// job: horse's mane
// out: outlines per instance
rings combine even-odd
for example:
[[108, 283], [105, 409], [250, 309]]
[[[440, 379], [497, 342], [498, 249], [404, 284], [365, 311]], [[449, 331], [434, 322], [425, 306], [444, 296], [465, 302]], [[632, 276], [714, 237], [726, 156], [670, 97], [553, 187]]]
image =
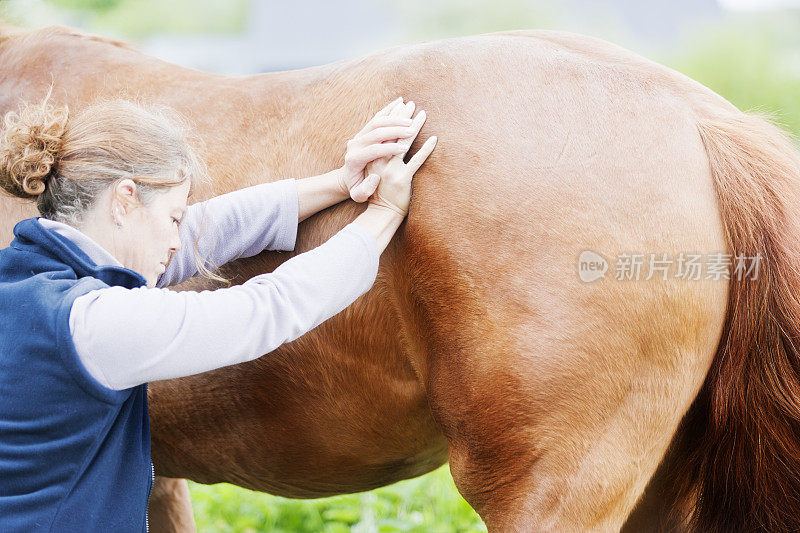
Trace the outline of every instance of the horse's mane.
[[43, 39], [65, 35], [77, 37], [83, 39], [109, 44], [124, 49], [137, 50], [132, 44], [116, 39], [106, 37], [82, 31], [77, 29], [59, 25], [53, 25], [38, 29], [31, 29], [10, 25], [0, 18], [0, 43], [14, 37], [18, 37], [25, 38], [34, 36], [38, 39]]

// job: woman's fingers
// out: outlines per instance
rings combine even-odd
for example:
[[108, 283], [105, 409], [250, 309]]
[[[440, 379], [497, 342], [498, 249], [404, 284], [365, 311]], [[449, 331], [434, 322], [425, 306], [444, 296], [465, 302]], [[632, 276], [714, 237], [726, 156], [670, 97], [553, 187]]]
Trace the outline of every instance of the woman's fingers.
[[376, 113], [375, 117], [389, 115], [392, 110], [398, 105], [402, 103], [403, 99], [402, 97], [398, 97], [398, 98], [394, 100], [388, 104], [386, 106]]
[[419, 131], [411, 128], [413, 127], [403, 127], [394, 126], [390, 127], [383, 127], [377, 128], [358, 138], [356, 141], [360, 146], [366, 146], [387, 141], [394, 141], [398, 139], [404, 139], [415, 134]]
[[415, 108], [415, 104], [412, 100], [401, 106], [396, 107], [396, 112], [401, 116], [405, 118], [411, 118], [414, 112]]
[[[398, 140], [398, 144], [405, 145], [406, 147], [406, 151], [408, 150], [418, 134], [426, 119], [426, 114], [424, 110], [421, 110], [414, 118], [411, 125], [409, 129], [414, 132], [410, 135], [405, 137]], [[404, 157], [405, 153], [402, 154]]]
[[[401, 97], [391, 102], [386, 106], [375, 114], [373, 118], [368, 121], [366, 125], [355, 135], [357, 136], [361, 135], [369, 131], [375, 127], [374, 123], [384, 121], [387, 117], [391, 116], [396, 107], [404, 105], [402, 101], [402, 97]], [[390, 118], [389, 122], [392, 122]]]
[[[409, 101], [408, 103], [396, 102], [389, 113], [391, 117], [401, 119], [411, 120], [415, 107], [414, 101]], [[385, 156], [384, 163], [388, 164], [393, 156], [400, 156], [402, 158], [405, 154], [413, 141], [413, 137], [411, 137], [411, 141], [408, 142], [404, 151], [399, 151], [390, 155]], [[410, 127], [414, 125], [412, 120], [410, 124], [403, 124]], [[396, 139], [403, 139], [399, 135]], [[385, 143], [390, 141], [382, 141]], [[413, 134], [415, 137], [416, 133]]]
[[377, 174], [370, 174], [355, 187], [351, 191], [351, 198], [358, 203], [366, 201], [376, 190], [380, 181], [380, 176]]
[[411, 126], [413, 122], [410, 118], [395, 116], [386, 116], [384, 117], [379, 117], [374, 119], [368, 123], [359, 135], [364, 135], [377, 128], [384, 127], [398, 126], [401, 127], [407, 127]]
[[401, 100], [403, 99], [398, 99], [392, 103], [387, 112], [385, 116], [394, 117], [407, 118], [411, 118], [403, 115], [402, 111], [406, 104]]
[[401, 145], [397, 143], [381, 143], [370, 145], [350, 152], [345, 156], [349, 163], [364, 164], [383, 157], [392, 156], [407, 151], [407, 147]]
[[397, 116], [387, 116], [383, 117], [377, 117], [371, 120], [352, 140], [359, 141], [361, 137], [378, 128], [385, 127], [390, 127], [394, 126], [399, 127], [410, 127], [413, 122], [411, 119]]
[[407, 168], [409, 172], [409, 175], [413, 176], [432, 152], [436, 144], [437, 140], [437, 136], [429, 137], [407, 164]]

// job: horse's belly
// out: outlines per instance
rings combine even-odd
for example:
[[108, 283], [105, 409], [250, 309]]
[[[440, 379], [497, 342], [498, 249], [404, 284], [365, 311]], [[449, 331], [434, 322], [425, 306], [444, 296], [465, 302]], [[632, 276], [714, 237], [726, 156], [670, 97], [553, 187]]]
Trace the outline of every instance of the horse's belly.
[[224, 368], [195, 376], [150, 384], [150, 396], [153, 457], [157, 475], [188, 478], [203, 483], [229, 482], [252, 489], [288, 497], [317, 497], [368, 490], [429, 472], [447, 461], [447, 443], [431, 417], [425, 395], [412, 371], [401, 364], [387, 363], [387, 355], [378, 349], [370, 354], [349, 354], [339, 349], [329, 332], [347, 327], [341, 314], [297, 340], [253, 362]]

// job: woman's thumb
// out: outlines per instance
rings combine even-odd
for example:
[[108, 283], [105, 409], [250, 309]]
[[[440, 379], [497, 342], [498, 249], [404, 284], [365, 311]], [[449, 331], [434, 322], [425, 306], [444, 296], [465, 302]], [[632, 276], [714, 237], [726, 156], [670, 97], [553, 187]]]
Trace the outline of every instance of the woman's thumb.
[[365, 185], [365, 189], [368, 193], [367, 196], [371, 196], [377, 188], [379, 184], [380, 180], [380, 176], [377, 174], [369, 174], [364, 181]]
[[380, 176], [377, 174], [369, 174], [352, 192], [352, 196], [355, 202], [363, 202], [369, 198], [376, 190], [380, 180]]

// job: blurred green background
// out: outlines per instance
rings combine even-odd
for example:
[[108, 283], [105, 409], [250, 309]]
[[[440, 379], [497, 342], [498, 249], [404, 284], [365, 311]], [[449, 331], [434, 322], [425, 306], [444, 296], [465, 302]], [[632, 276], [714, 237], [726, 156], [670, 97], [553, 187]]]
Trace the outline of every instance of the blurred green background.
[[230, 532], [324, 532], [329, 533], [406, 532], [427, 533], [486, 532], [486, 527], [478, 516], [456, 490], [446, 464], [429, 474], [368, 492], [313, 500], [295, 500], [276, 497], [246, 490], [226, 484], [207, 486], [189, 482], [196, 523], [199, 531]]
[[[535, 28], [562, 29], [586, 33], [621, 44], [700, 81], [742, 109], [755, 109], [772, 115], [795, 134], [800, 133], [800, 2], [789, 0], [652, 0], [648, 2], [628, 0], [568, 0], [547, 2], [536, 0], [440, 0], [393, 2], [386, 0], [343, 0], [331, 3], [319, 0], [291, 4], [261, 0], [171, 0], [0, 0], [0, 15], [9, 22], [31, 27], [60, 23], [136, 42], [144, 52], [187, 66], [232, 74], [242, 74], [305, 67], [359, 55], [398, 44], [511, 29]], [[456, 490], [446, 465], [429, 474], [366, 493], [313, 500], [291, 500], [249, 491], [225, 484], [206, 486], [189, 482], [198, 531], [317, 531], [334, 532], [411, 531], [454, 532], [485, 531], [485, 526]]]

